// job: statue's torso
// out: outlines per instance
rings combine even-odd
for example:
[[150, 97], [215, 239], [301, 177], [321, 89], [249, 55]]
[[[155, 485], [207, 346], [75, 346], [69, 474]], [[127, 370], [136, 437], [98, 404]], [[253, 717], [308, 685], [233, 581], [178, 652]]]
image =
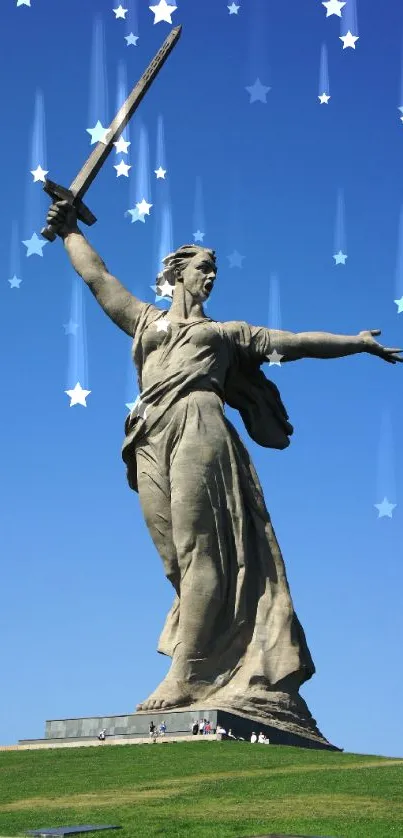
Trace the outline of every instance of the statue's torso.
[[[221, 390], [223, 388], [230, 361], [227, 345], [219, 331], [210, 320], [172, 322], [165, 318], [161, 318], [149, 324], [142, 334], [141, 341], [133, 357], [138, 372], [141, 376], [141, 387], [143, 391], [159, 383], [184, 366], [196, 369], [200, 365], [205, 369], [206, 362], [210, 376]], [[165, 320], [167, 330], [160, 327]]]

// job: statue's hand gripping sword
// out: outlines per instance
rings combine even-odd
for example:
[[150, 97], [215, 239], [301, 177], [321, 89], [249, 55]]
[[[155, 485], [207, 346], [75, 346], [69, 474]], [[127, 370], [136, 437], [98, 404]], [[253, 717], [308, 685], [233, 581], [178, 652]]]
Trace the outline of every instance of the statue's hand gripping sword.
[[[170, 33], [112, 122], [107, 132], [107, 143], [98, 142], [90, 156], [68, 189], [46, 179], [44, 187], [44, 191], [55, 201], [60, 200], [66, 200], [75, 208], [78, 219], [90, 226], [96, 222], [96, 218], [82, 200], [85, 194], [112, 150], [114, 142], [118, 139], [155, 78], [179, 39], [182, 27], [178, 26], [172, 29]], [[56, 234], [50, 225], [41, 230], [41, 235], [49, 241], [55, 241]]]

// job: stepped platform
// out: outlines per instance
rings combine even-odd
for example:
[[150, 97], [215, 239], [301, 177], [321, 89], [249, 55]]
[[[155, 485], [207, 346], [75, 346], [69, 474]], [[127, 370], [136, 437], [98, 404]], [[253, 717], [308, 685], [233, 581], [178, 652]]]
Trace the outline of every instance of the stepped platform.
[[[269, 739], [271, 744], [338, 751], [343, 750], [328, 742], [324, 737], [311, 735], [302, 736], [261, 720], [235, 712], [202, 706], [161, 712], [140, 712], [124, 715], [99, 716], [46, 721], [45, 737], [41, 739], [20, 739], [17, 746], [5, 746], [13, 749], [64, 747], [68, 746], [76, 747], [111, 744], [139, 744], [150, 743], [149, 726], [152, 720], [157, 728], [161, 722], [165, 721], [167, 728], [166, 736], [157, 736], [157, 743], [180, 741], [215, 740], [222, 737], [215, 734], [217, 726], [223, 727], [227, 732], [231, 729], [234, 736], [248, 741], [252, 733], [262, 732]], [[209, 720], [213, 733], [208, 735], [192, 735], [191, 729], [194, 722], [204, 718]], [[104, 743], [97, 738], [101, 729], [106, 729], [106, 738]]]

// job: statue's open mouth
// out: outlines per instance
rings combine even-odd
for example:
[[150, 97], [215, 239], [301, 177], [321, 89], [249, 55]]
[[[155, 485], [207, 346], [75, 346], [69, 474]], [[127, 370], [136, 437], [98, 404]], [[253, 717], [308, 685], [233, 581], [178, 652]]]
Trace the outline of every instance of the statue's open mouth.
[[213, 281], [210, 279], [208, 279], [204, 284], [204, 289], [206, 293], [210, 294], [211, 291], [213, 287]]

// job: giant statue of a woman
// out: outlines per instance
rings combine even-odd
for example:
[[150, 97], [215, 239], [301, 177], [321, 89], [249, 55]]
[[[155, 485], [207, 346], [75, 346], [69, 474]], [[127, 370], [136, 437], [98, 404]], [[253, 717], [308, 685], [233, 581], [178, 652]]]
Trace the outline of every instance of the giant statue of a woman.
[[176, 595], [159, 641], [159, 651], [173, 659], [169, 672], [154, 692], [137, 709], [156, 710], [196, 705], [233, 710], [278, 723], [285, 729], [322, 739], [298, 689], [315, 671], [304, 633], [293, 606], [284, 564], [255, 469], [237, 432], [224, 413], [225, 402], [239, 410], [249, 435], [263, 447], [286, 448], [293, 430], [277, 389], [259, 369], [275, 349], [282, 357], [282, 363], [304, 358], [334, 358], [362, 352], [374, 354], [393, 364], [402, 360], [399, 349], [384, 348], [373, 338], [379, 331], [364, 331], [355, 337], [319, 333], [292, 333], [251, 326], [244, 322], [216, 322], [204, 314], [203, 303], [210, 295], [216, 278], [215, 251], [194, 245], [184, 245], [164, 259], [165, 268], [156, 280], [163, 289], [173, 287], [173, 303], [168, 313], [137, 299], [114, 278], [78, 228], [75, 213], [64, 201], [51, 206], [47, 221], [63, 239], [69, 257], [107, 315], [133, 339], [133, 358], [137, 371], [140, 396], [126, 422], [123, 455], [130, 487], [138, 493], [144, 518]]

